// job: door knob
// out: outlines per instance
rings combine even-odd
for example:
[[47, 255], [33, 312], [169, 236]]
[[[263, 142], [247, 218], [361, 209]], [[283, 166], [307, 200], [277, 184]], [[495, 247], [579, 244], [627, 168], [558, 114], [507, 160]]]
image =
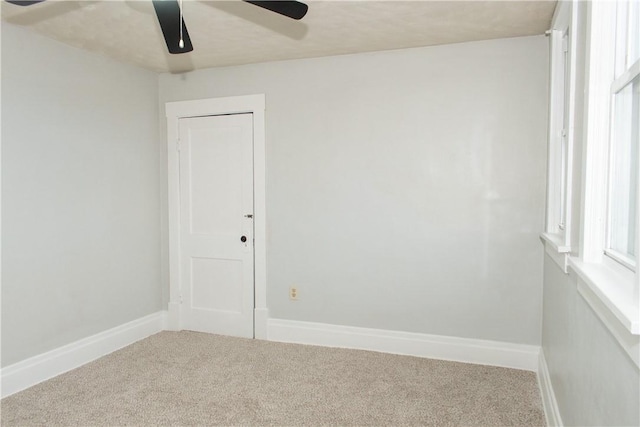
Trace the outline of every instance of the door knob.
[[242, 241], [240, 242], [244, 242], [243, 243], [247, 241], [247, 237], [245, 236], [241, 236], [240, 240]]

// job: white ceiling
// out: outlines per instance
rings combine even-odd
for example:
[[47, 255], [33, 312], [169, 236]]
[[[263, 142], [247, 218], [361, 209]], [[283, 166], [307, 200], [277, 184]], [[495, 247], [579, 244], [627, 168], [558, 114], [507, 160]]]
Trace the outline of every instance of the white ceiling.
[[343, 54], [542, 34], [549, 28], [556, 1], [406, 1], [393, 0], [381, 1], [306, 1], [310, 10], [302, 21], [295, 21], [238, 0], [222, 1], [184, 0], [184, 17], [194, 48], [192, 53], [173, 55], [168, 53], [150, 0], [94, 1], [62, 1], [50, 0], [25, 8], [2, 1], [1, 12], [4, 21], [31, 28], [42, 34], [67, 44], [103, 54], [121, 61], [159, 72], [180, 72], [204, 68], [280, 60]]

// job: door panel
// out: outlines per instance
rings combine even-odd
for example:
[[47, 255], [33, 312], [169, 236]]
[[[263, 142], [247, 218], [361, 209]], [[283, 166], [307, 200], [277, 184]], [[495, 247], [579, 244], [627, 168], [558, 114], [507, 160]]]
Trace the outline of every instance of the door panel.
[[[242, 184], [241, 180], [242, 144], [231, 142], [237, 137], [236, 132], [240, 129], [230, 128], [199, 128], [192, 122], [189, 138], [190, 171], [191, 187], [188, 192], [191, 199], [190, 211], [191, 215], [191, 234], [208, 234], [225, 233], [231, 230], [237, 230], [241, 229], [242, 209], [242, 195], [237, 184]], [[218, 122], [220, 117], [212, 118], [198, 118], [197, 124], [202, 126], [201, 122], [205, 121], [204, 126]], [[226, 209], [219, 209], [222, 205]]]
[[192, 285], [191, 306], [195, 309], [209, 309], [227, 311], [237, 313], [242, 313], [242, 289], [238, 286], [216, 286], [217, 283], [224, 283], [233, 284], [242, 282], [242, 262], [238, 260], [222, 260], [210, 258], [199, 258], [193, 257], [191, 260], [191, 277]]
[[[241, 114], [179, 119], [180, 195], [180, 258], [183, 325], [185, 329], [235, 336], [253, 337], [254, 278], [253, 265], [253, 227], [252, 218], [245, 216], [253, 213], [253, 138], [251, 114]], [[246, 236], [246, 242], [241, 241], [242, 236]]]

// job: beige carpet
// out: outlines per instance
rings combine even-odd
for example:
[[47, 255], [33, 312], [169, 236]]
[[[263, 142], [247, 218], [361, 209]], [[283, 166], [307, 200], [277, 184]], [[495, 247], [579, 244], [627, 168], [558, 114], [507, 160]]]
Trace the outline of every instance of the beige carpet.
[[40, 426], [207, 425], [315, 425], [364, 425], [387, 426], [410, 425], [455, 426], [545, 425], [535, 374], [531, 372], [370, 352], [276, 343], [187, 332], [162, 332], [77, 369], [2, 400], [1, 426]]

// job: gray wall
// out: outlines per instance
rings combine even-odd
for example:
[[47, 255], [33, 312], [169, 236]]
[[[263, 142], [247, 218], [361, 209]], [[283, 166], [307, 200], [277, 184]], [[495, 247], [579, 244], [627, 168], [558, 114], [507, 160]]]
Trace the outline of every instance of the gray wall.
[[[557, 264], [547, 256], [544, 263], [544, 279], [543, 330], [542, 345], [563, 424], [570, 426], [640, 425], [640, 371], [625, 351], [579, 293], [575, 276], [564, 274]], [[581, 223], [581, 184], [583, 180], [582, 162], [584, 149], [586, 49], [586, 30], [587, 18], [585, 2], [573, 2], [574, 7], [578, 7], [577, 37], [576, 98], [574, 152], [574, 170], [572, 212], [572, 241], [573, 255], [578, 255]]]
[[159, 220], [157, 75], [67, 46], [3, 22], [2, 29], [2, 366], [8, 365], [155, 312], [161, 309]]
[[638, 368], [606, 327], [578, 292], [576, 278], [565, 274], [550, 257], [546, 257], [544, 267], [544, 311], [543, 348], [558, 406], [564, 426], [640, 426], [640, 376]]
[[[540, 344], [541, 312], [542, 253], [538, 235], [543, 226], [548, 50], [545, 38], [541, 36], [204, 70], [181, 75], [160, 75], [161, 122], [165, 102], [259, 93], [267, 94], [267, 295], [270, 317], [532, 344]], [[289, 301], [288, 288], [294, 285], [299, 289], [299, 301]], [[165, 269], [165, 303], [167, 290]]]

